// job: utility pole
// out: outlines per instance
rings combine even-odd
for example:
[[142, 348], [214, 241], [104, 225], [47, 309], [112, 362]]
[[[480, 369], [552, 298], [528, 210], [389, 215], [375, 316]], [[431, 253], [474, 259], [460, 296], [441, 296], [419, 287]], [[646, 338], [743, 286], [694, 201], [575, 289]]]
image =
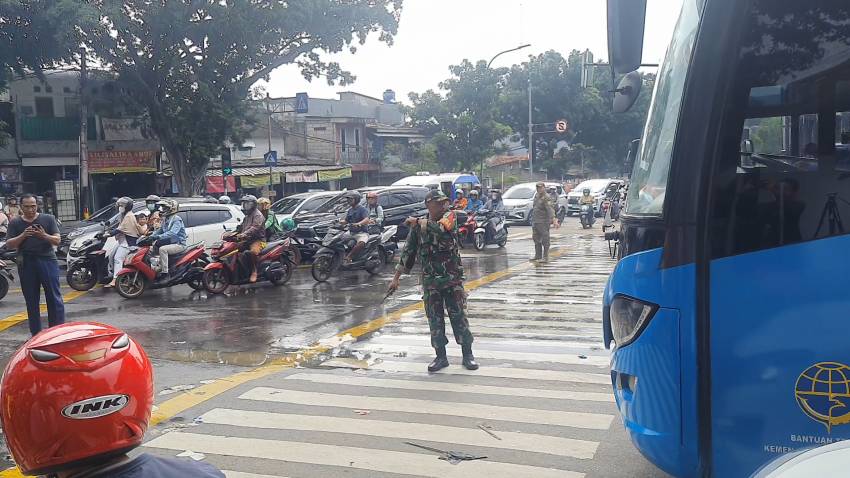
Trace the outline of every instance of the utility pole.
[[80, 48], [81, 59], [80, 80], [81, 103], [80, 106], [80, 132], [79, 143], [80, 165], [79, 172], [81, 184], [81, 190], [80, 194], [82, 215], [84, 219], [88, 218], [90, 210], [89, 173], [88, 168], [88, 143], [87, 145], [88, 127], [87, 123], [88, 111], [87, 78], [87, 61], [85, 48]]
[[534, 181], [534, 123], [531, 119], [531, 61], [528, 64], [528, 173], [531, 177], [531, 180]]
[[[272, 150], [272, 113], [270, 105], [270, 96], [267, 91], [266, 106], [268, 118], [268, 152], [270, 153]], [[273, 168], [271, 164], [269, 164], [269, 193], [270, 197], [273, 190]]]

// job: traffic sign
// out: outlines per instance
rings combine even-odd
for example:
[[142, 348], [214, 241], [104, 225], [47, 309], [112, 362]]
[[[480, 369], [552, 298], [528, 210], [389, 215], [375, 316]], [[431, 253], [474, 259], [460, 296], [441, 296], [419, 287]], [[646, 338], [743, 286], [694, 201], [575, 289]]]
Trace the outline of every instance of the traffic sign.
[[278, 160], [277, 151], [272, 150], [264, 154], [264, 158], [266, 166], [276, 166]]
[[569, 123], [565, 120], [558, 120], [555, 125], [555, 128], [556, 132], [560, 133], [564, 133], [568, 130], [569, 126]]
[[307, 93], [297, 93], [295, 103], [295, 112], [298, 114], [303, 114], [308, 113], [309, 107], [309, 99]]

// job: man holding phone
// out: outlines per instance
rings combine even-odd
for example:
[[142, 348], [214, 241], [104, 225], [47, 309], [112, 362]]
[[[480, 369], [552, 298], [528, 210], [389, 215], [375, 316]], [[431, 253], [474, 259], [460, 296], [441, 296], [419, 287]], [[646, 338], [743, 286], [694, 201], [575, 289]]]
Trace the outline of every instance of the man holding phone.
[[8, 227], [6, 247], [17, 250], [17, 262], [22, 291], [26, 302], [30, 331], [33, 336], [41, 331], [40, 304], [41, 289], [44, 288], [48, 314], [48, 322], [50, 327], [63, 324], [65, 320], [64, 305], [60, 289], [58, 265], [54, 249], [61, 243], [58, 223], [53, 215], [38, 213], [38, 205], [36, 196], [32, 194], [24, 194], [21, 199], [22, 215], [12, 219]]

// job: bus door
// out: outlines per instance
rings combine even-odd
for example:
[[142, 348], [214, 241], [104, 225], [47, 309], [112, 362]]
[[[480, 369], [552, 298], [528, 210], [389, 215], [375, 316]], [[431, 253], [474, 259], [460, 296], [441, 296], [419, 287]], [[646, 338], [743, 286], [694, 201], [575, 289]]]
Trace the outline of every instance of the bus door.
[[711, 259], [707, 294], [710, 309], [712, 461], [713, 477], [748, 476], [768, 461], [786, 452], [850, 438], [850, 189], [850, 137], [850, 5], [828, 0], [753, 0], [739, 45], [731, 90], [723, 100], [727, 112], [721, 130], [710, 186], [709, 237]]

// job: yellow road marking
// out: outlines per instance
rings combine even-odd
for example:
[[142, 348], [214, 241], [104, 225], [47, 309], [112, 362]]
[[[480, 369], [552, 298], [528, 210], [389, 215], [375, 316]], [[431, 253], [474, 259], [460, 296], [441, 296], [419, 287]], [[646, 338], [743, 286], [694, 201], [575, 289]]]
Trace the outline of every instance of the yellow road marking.
[[[152, 413], [149, 427], [153, 427], [189, 409], [241, 385], [294, 367], [299, 363], [309, 360], [332, 349], [331, 345], [315, 344], [300, 351], [292, 353], [256, 368], [219, 379], [212, 383], [200, 386], [159, 404], [157, 410]], [[357, 338], [376, 331], [387, 325], [398, 321], [407, 313], [423, 309], [423, 304], [419, 302], [401, 308], [383, 316], [361, 324], [336, 334], [333, 338], [343, 339], [347, 336]], [[533, 268], [534, 264], [530, 262], [525, 262], [465, 283], [466, 291], [471, 291], [508, 276]], [[15, 467], [0, 472], [0, 478], [22, 478], [23, 476]], [[550, 252], [550, 257], [555, 258], [566, 253], [563, 248]], [[26, 313], [22, 319], [26, 320]]]
[[[22, 311], [2, 319], [0, 319], [0, 332], [27, 320], [27, 311]], [[87, 293], [89, 291], [73, 291], [63, 296], [63, 301], [67, 303]], [[45, 304], [41, 304], [40, 307], [41, 313], [47, 313], [47, 307]], [[0, 474], [0, 478], [2, 478], [3, 474]]]

